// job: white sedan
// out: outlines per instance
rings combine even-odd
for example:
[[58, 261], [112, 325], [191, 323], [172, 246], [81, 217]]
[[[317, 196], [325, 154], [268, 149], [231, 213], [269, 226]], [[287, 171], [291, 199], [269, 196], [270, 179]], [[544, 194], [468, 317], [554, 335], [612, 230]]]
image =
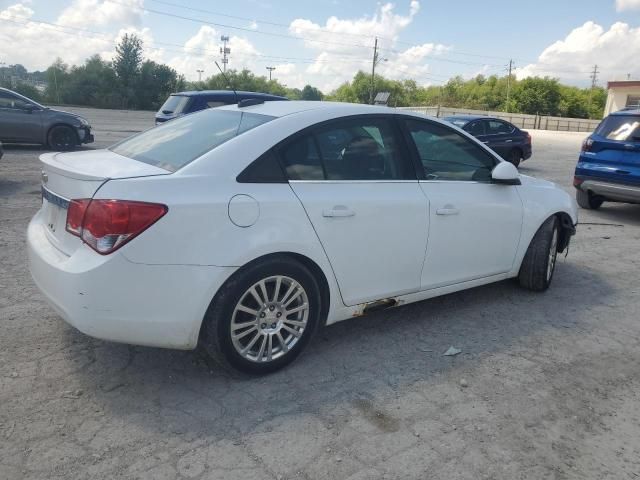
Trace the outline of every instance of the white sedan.
[[578, 223], [575, 200], [554, 184], [523, 175], [465, 132], [430, 117], [386, 108], [324, 102], [269, 102], [257, 105], [253, 101], [192, 114], [138, 134], [106, 150], [42, 154], [42, 206], [27, 228], [31, 276], [55, 309], [67, 322], [89, 335], [117, 342], [191, 350], [200, 343], [217, 359], [245, 372], [265, 373], [289, 364], [303, 349], [321, 324], [329, 324], [370, 312], [515, 277], [525, 289], [544, 291], [552, 281], [557, 253], [566, 249]]

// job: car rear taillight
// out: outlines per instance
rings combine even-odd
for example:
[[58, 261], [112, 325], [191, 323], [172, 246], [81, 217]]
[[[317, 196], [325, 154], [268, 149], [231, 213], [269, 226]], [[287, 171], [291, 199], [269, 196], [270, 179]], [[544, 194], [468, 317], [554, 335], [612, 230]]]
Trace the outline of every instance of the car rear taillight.
[[576, 187], [580, 186], [584, 181], [584, 180], [574, 176], [573, 182], [573, 186]]
[[590, 152], [593, 144], [593, 139], [589, 137], [583, 141], [581, 151], [586, 152]]
[[523, 131], [523, 132], [525, 135], [525, 142], [530, 145], [532, 143], [532, 139], [530, 134], [528, 133], [530, 132]]
[[165, 205], [143, 202], [119, 200], [104, 200], [78, 199], [70, 202], [67, 214], [66, 230], [70, 233], [79, 237], [98, 253], [105, 255], [113, 252], [141, 233], [162, 217], [169, 210]]

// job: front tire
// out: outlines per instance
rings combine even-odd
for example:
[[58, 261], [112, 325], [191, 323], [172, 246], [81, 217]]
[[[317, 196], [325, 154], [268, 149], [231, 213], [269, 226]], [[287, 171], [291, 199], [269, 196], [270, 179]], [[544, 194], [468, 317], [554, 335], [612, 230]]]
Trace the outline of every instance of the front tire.
[[525, 288], [535, 291], [544, 291], [548, 289], [554, 274], [556, 264], [559, 233], [558, 220], [555, 215], [546, 220], [536, 233], [531, 242], [526, 253], [521, 266], [518, 278], [520, 285]]
[[239, 271], [223, 286], [212, 302], [205, 316], [201, 341], [209, 355], [222, 364], [250, 374], [266, 374], [282, 368], [292, 362], [302, 351], [312, 338], [320, 322], [321, 298], [317, 281], [305, 266], [289, 257], [276, 255], [269, 257]]
[[78, 143], [78, 138], [76, 132], [71, 127], [64, 125], [53, 126], [48, 134], [47, 139], [48, 146], [53, 150], [60, 151], [68, 151], [77, 147]]
[[596, 210], [600, 208], [604, 202], [604, 198], [593, 194], [588, 191], [576, 190], [576, 200], [579, 206], [584, 209], [591, 209]]

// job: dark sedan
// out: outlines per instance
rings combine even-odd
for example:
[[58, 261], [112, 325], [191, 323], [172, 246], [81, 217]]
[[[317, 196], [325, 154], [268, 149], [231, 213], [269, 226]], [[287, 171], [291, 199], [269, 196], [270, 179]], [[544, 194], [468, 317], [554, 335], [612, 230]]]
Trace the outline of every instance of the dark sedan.
[[445, 120], [461, 128], [477, 138], [497, 153], [504, 159], [517, 166], [523, 161], [531, 157], [532, 153], [532, 148], [531, 137], [529, 133], [504, 120], [490, 117], [469, 115], [458, 115], [454, 116], [446, 117]]
[[32, 100], [17, 93], [4, 88], [0, 88], [0, 141], [7, 143], [23, 143], [48, 145], [52, 150], [70, 150], [84, 143], [90, 143], [94, 141], [89, 122], [81, 116], [43, 106]]

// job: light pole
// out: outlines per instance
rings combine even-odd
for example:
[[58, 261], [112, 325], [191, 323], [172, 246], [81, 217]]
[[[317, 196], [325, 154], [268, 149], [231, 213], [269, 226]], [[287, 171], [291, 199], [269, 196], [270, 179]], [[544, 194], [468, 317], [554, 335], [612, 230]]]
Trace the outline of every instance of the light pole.
[[196, 70], [199, 76], [199, 80], [197, 81], [201, 82], [202, 74], [205, 71], [201, 69], [198, 69]]
[[269, 81], [273, 80], [272, 79], [272, 71], [273, 71], [277, 68], [272, 66], [267, 66], [266, 68], [269, 72]]

